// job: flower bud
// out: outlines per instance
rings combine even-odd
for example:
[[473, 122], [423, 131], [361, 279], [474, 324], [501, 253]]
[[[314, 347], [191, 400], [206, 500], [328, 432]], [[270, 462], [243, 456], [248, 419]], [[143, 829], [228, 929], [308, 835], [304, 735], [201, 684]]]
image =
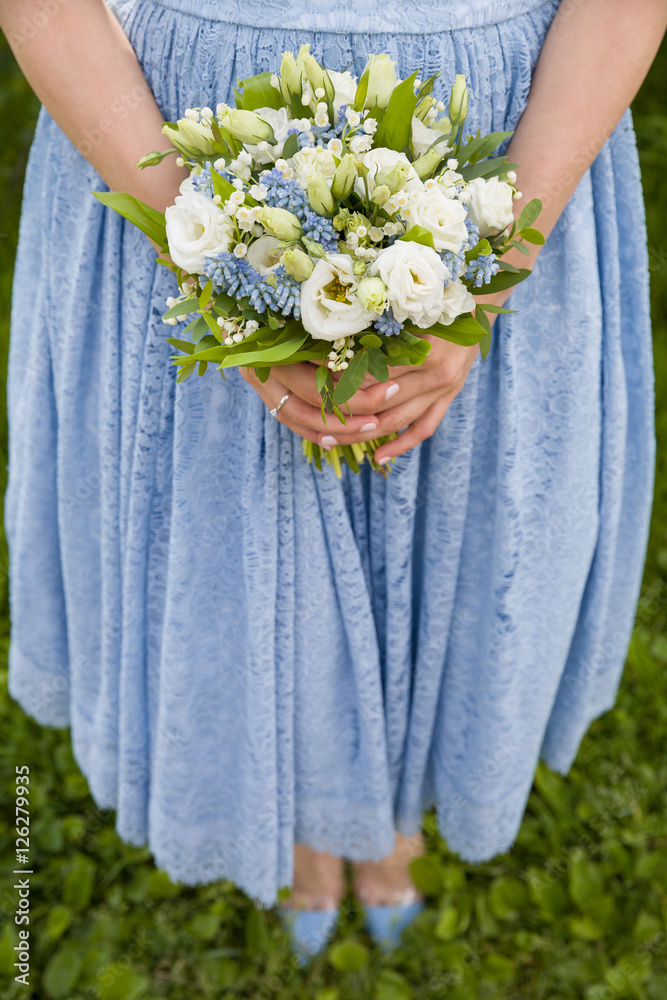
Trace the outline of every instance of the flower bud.
[[175, 125], [168, 123], [162, 126], [162, 131], [179, 151], [190, 157], [194, 153], [203, 153], [210, 156], [214, 151], [213, 138], [211, 128], [183, 117]]
[[465, 76], [461, 74], [457, 74], [451, 92], [450, 96], [448, 116], [452, 127], [456, 128], [462, 125], [467, 117], [468, 109], [468, 93], [465, 81]]
[[225, 128], [236, 138], [241, 142], [251, 145], [255, 145], [263, 140], [274, 144], [276, 140], [272, 127], [254, 111], [250, 111], [234, 109], [229, 109], [220, 117], [220, 125]]
[[395, 70], [395, 64], [387, 53], [375, 55], [370, 55], [362, 77], [367, 74], [367, 94], [365, 104], [367, 108], [379, 107], [386, 108], [390, 98], [398, 82]]
[[443, 158], [446, 151], [439, 146], [435, 146], [414, 161], [412, 165], [421, 180], [424, 180], [431, 176]]
[[328, 184], [324, 176], [317, 171], [313, 171], [307, 179], [307, 188], [308, 196], [312, 209], [319, 215], [330, 217], [334, 214], [335, 206], [334, 199]]
[[283, 99], [290, 105], [292, 96], [297, 96], [300, 101], [302, 89], [301, 73], [291, 52], [284, 52], [282, 58], [280, 73], [280, 91]]
[[384, 184], [376, 185], [373, 191], [371, 198], [372, 202], [381, 207], [383, 205], [388, 201], [391, 196], [391, 191], [388, 185]]
[[313, 272], [314, 265], [310, 257], [297, 246], [294, 246], [287, 249], [282, 256], [281, 262], [288, 274], [300, 282], [307, 280]]
[[355, 180], [357, 176], [357, 162], [354, 156], [350, 154], [346, 154], [341, 160], [334, 174], [331, 191], [335, 198], [340, 201], [349, 196], [353, 188]]
[[264, 227], [268, 233], [278, 239], [286, 241], [299, 239], [302, 232], [302, 227], [298, 218], [292, 213], [285, 209], [273, 207], [261, 207], [256, 213], [258, 220]]
[[415, 109], [414, 116], [418, 118], [423, 122], [431, 108], [435, 106], [436, 102], [435, 98], [429, 95], [420, 100]]
[[383, 168], [379, 170], [375, 176], [374, 181], [375, 185], [388, 186], [391, 196], [404, 188], [411, 174], [410, 164], [400, 162], [389, 168]]
[[331, 80], [328, 74], [315, 58], [310, 54], [310, 45], [307, 43], [302, 45], [297, 56], [296, 65], [300, 71], [302, 76], [306, 77], [310, 83], [313, 92], [320, 88], [325, 90], [327, 100], [333, 101], [335, 90]]
[[364, 309], [380, 314], [385, 310], [387, 302], [387, 288], [381, 278], [377, 277], [364, 277], [360, 282], [356, 292], [356, 296]]

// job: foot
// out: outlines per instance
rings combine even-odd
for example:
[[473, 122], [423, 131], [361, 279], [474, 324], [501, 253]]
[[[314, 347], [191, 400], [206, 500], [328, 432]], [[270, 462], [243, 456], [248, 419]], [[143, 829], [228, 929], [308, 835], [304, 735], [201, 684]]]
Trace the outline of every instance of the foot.
[[294, 875], [292, 893], [282, 904], [285, 909], [304, 910], [337, 910], [345, 891], [344, 864], [343, 859], [323, 852], [318, 852], [302, 844], [296, 844], [294, 852]]
[[415, 886], [410, 875], [408, 866], [415, 857], [423, 855], [425, 851], [422, 835], [421, 831], [409, 837], [396, 833], [395, 848], [391, 855], [376, 862], [365, 861], [353, 863], [353, 875], [355, 894], [364, 906], [392, 906], [398, 904], [407, 905], [423, 901], [423, 896]]

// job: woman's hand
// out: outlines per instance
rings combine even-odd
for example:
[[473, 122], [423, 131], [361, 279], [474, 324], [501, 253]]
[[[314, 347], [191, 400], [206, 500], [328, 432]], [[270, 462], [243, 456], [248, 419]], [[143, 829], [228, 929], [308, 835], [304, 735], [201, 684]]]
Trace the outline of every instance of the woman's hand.
[[337, 444], [350, 444], [404, 431], [399, 437], [378, 449], [374, 458], [381, 464], [407, 451], [433, 434], [452, 401], [461, 389], [479, 351], [479, 346], [462, 347], [435, 337], [426, 337], [433, 346], [423, 365], [392, 368], [390, 381], [381, 384], [367, 374], [361, 388], [347, 401], [353, 416], [347, 416], [344, 426], [333, 414], [328, 414], [326, 426], [322, 422], [320, 409], [321, 399], [315, 385], [315, 369], [308, 363], [274, 367], [268, 380], [262, 384], [252, 369], [241, 369], [242, 375], [256, 390], [267, 405], [273, 409], [288, 392], [290, 396], [280, 409], [277, 418], [302, 436], [328, 449]]

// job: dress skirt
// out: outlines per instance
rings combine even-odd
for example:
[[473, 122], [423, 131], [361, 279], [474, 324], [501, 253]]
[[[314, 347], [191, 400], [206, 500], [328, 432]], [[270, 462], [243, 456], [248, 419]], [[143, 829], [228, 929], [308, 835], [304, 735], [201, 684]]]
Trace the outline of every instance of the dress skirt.
[[[299, 438], [277, 420], [236, 370], [223, 381], [215, 370], [178, 384], [162, 314], [177, 285], [142, 234], [91, 196], [107, 187], [42, 108], [28, 164], [14, 289], [8, 387], [10, 458], [5, 520], [10, 552], [11, 633], [9, 691], [17, 703], [44, 726], [70, 726], [74, 753], [98, 806], [116, 809], [116, 830], [127, 843], [148, 844], [159, 867], [187, 885], [230, 879], [262, 906], [274, 905], [279, 887], [292, 885], [294, 842], [355, 860], [378, 859], [393, 851], [394, 830], [413, 834], [432, 805], [448, 847], [470, 863], [485, 861], [513, 846], [539, 759], [566, 775], [591, 721], [614, 705], [636, 611], [649, 525], [655, 452], [646, 234], [635, 138], [629, 110], [579, 184], [538, 259], [533, 276], [510, 297], [515, 314], [498, 318], [488, 359], [478, 360], [433, 436], [400, 458], [386, 480], [365, 467], [360, 475], [307, 465]], [[336, 0], [111, 0], [167, 121], [192, 107], [232, 102], [236, 80], [279, 66], [282, 53], [306, 43], [330, 68], [362, 70], [369, 52], [390, 52], [400, 76], [439, 73], [436, 95], [445, 98], [455, 73], [465, 73], [471, 90], [469, 131], [514, 129], [525, 106], [534, 68], [559, 0]]]

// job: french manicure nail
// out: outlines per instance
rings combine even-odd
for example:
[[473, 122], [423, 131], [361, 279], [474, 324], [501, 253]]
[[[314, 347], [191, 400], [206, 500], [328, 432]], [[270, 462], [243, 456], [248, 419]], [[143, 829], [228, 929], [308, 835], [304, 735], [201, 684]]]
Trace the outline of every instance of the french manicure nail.
[[384, 465], [388, 463], [391, 459], [391, 456], [386, 456], [377, 460], [378, 464], [380, 465]]
[[385, 396], [386, 401], [397, 394], [399, 390], [399, 385], [395, 383], [387, 388]]
[[334, 446], [338, 443], [336, 438], [330, 435], [325, 435], [321, 440], [321, 446], [328, 450]]
[[378, 425], [374, 422], [370, 422], [363, 425], [360, 429], [361, 432], [369, 432], [375, 430]]

